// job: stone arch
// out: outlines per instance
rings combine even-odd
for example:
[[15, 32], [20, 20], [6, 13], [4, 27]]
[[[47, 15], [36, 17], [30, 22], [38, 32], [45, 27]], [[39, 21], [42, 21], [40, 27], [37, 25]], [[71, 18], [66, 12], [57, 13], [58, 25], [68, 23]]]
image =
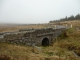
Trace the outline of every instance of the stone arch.
[[49, 46], [49, 39], [47, 38], [43, 38], [42, 42], [42, 46]]

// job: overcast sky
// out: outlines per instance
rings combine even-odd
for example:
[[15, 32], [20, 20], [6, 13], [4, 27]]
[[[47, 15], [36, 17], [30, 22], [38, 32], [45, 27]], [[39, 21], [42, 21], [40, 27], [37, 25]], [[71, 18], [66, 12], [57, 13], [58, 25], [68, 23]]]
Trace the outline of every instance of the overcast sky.
[[0, 23], [48, 23], [50, 20], [54, 20], [62, 18], [66, 16], [69, 16], [74, 15], [74, 16], [79, 13], [80, 13], [80, 0], [0, 0]]

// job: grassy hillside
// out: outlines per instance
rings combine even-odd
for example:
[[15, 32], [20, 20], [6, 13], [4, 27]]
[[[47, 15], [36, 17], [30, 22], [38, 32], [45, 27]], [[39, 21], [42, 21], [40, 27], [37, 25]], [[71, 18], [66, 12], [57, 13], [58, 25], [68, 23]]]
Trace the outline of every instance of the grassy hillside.
[[[75, 27], [80, 27], [80, 21], [79, 21], [76, 23], [75, 24], [76, 20], [75, 22], [71, 21], [72, 25], [73, 23], [73, 28], [69, 29], [66, 31], [67, 35], [67, 37], [62, 35], [59, 36], [53, 44], [52, 46], [42, 47], [44, 46], [36, 47], [21, 45], [16, 45], [8, 43], [0, 43], [0, 60], [80, 60], [80, 56], [79, 58], [80, 54], [80, 29], [76, 29]], [[61, 22], [61, 24], [67, 23], [67, 24], [71, 23], [69, 21], [67, 22]]]

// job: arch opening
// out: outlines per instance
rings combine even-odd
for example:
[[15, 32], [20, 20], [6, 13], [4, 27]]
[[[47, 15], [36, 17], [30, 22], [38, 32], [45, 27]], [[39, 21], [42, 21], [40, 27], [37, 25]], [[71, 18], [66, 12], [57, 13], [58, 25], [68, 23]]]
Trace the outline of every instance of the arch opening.
[[48, 38], [44, 38], [42, 41], [42, 46], [49, 46], [49, 39]]

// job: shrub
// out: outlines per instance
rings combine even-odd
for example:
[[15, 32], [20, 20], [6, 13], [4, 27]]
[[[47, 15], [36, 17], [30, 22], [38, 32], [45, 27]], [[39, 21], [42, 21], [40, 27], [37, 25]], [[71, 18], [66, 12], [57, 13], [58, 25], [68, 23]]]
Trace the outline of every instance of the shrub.
[[58, 40], [59, 39], [67, 38], [68, 36], [65, 30], [63, 33], [58, 36]]
[[6, 55], [2, 55], [1, 53], [0, 58], [0, 60], [11, 60], [11, 57], [10, 57]]
[[60, 48], [67, 48], [69, 50], [73, 50], [77, 47], [70, 43], [65, 43], [63, 44], [59, 44]]

